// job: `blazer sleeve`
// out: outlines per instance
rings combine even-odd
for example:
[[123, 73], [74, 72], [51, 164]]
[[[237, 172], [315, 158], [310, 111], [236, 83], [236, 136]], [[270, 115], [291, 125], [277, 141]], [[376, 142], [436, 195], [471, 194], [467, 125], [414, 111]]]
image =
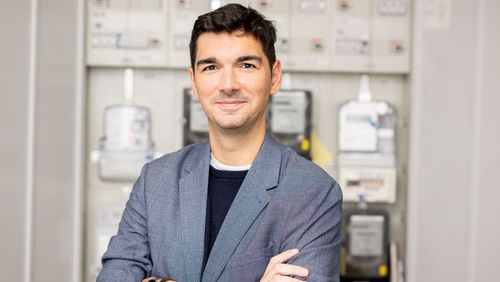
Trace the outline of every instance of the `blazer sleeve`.
[[309, 270], [309, 275], [306, 281], [323, 282], [330, 281], [335, 282], [339, 282], [339, 263], [341, 236], [342, 200], [342, 195], [338, 183], [334, 183], [329, 187], [314, 191], [308, 190], [303, 196], [304, 198], [298, 201], [300, 204], [295, 206], [292, 213], [290, 214], [288, 231], [283, 238], [282, 251], [294, 248], [298, 248], [300, 253], [288, 261], [289, 264], [303, 266]]
[[124, 281], [137, 282], [150, 275], [152, 266], [149, 245], [147, 230], [147, 215], [145, 194], [145, 190], [147, 167], [147, 163], [143, 168], [140, 176], [135, 183], [120, 222], [117, 234], [111, 238], [108, 248], [102, 259], [102, 269], [97, 278], [97, 282], [104, 282], [115, 281], [126, 282]]

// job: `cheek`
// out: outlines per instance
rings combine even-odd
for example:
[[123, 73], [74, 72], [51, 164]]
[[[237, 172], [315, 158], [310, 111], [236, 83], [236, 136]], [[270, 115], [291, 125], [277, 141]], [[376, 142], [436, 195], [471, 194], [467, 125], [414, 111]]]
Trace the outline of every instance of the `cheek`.
[[271, 82], [270, 78], [266, 75], [262, 75], [258, 76], [248, 76], [242, 77], [240, 80], [240, 84], [245, 86], [246, 89], [255, 96], [255, 95], [262, 96], [266, 96], [270, 93], [271, 89]]
[[216, 85], [213, 80], [205, 78], [201, 78], [196, 81], [196, 88], [197, 88], [200, 99], [204, 99], [208, 98], [213, 95], [214, 92], [215, 94], [216, 86]]
[[208, 87], [217, 85], [221, 79], [221, 72], [219, 71], [220, 72], [203, 73], [199, 73], [198, 79], [198, 83], [201, 85], [199, 86], [203, 85], [204, 87]]

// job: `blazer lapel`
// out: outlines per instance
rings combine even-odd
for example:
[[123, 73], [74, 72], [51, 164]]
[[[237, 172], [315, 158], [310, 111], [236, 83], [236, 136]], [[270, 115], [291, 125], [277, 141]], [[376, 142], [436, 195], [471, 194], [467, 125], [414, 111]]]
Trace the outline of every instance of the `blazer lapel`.
[[186, 167], [184, 170], [184, 176], [180, 178], [179, 183], [180, 211], [180, 224], [183, 248], [184, 261], [186, 269], [187, 281], [201, 281], [203, 259], [204, 255], [204, 244], [208, 181], [209, 162], [210, 154], [208, 142], [199, 148], [197, 152], [193, 152], [186, 161]]
[[266, 135], [264, 142], [245, 179], [242, 184], [227, 214], [209, 257], [203, 275], [203, 281], [215, 281], [219, 278], [230, 258], [254, 221], [267, 205], [271, 196], [267, 190], [271, 189], [277, 186], [278, 182], [281, 162], [281, 151], [277, 144], [273, 139]]

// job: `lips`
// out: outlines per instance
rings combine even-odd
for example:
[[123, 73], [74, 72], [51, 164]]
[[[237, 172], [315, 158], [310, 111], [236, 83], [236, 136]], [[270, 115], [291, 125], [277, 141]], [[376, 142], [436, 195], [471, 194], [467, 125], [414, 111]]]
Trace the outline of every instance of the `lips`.
[[246, 102], [247, 101], [237, 100], [220, 100], [222, 101], [217, 101], [216, 104], [218, 107], [224, 110], [233, 111], [238, 109], [242, 107]]

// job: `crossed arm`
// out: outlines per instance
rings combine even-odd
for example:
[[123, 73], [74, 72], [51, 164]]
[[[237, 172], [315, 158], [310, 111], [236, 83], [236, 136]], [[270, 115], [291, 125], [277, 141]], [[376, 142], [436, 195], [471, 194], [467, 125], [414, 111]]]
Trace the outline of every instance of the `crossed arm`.
[[[290, 228], [285, 236], [282, 248], [286, 250], [271, 258], [261, 279], [260, 282], [288, 281], [292, 282], [305, 280], [326, 282], [328, 281], [335, 282], [339, 282], [339, 272], [338, 268], [339, 256], [339, 249], [341, 237], [340, 233], [341, 207], [341, 197], [340, 190], [336, 182], [330, 189], [317, 194], [313, 193], [304, 196], [303, 205], [297, 205], [289, 214], [289, 221], [294, 220], [294, 227]], [[143, 282], [150, 282], [147, 277]], [[303, 214], [311, 215], [306, 217]], [[169, 282], [174, 280], [165, 280]]]
[[[293, 276], [300, 277], [304, 279], [308, 276], [309, 272], [307, 268], [285, 263], [294, 256], [299, 253], [299, 249], [292, 249], [281, 253], [271, 258], [271, 259], [261, 280], [261, 282], [284, 281], [304, 281], [290, 277]], [[177, 282], [169, 279], [163, 279], [155, 277], [145, 278], [142, 282]]]

